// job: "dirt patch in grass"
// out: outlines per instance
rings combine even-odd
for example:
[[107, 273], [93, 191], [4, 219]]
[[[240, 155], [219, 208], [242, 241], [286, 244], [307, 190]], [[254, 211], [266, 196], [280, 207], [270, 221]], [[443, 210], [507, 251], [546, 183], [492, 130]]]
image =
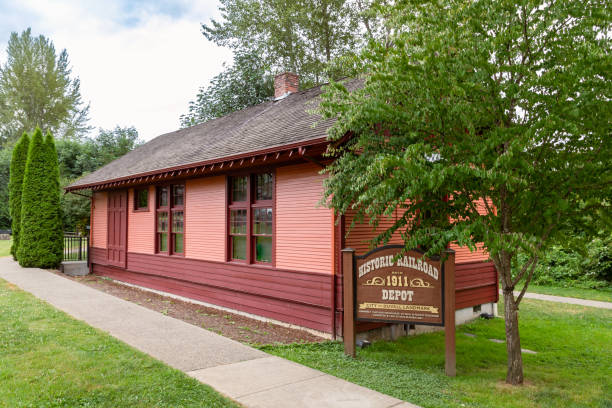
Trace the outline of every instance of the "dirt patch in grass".
[[327, 340], [303, 330], [289, 328], [268, 322], [264, 322], [229, 312], [175, 299], [124, 285], [102, 277], [91, 275], [80, 277], [71, 277], [63, 274], [58, 271], [52, 271], [58, 275], [73, 280], [122, 299], [127, 300], [147, 308], [186, 322], [206, 329], [229, 338], [248, 344], [253, 345], [302, 343], [307, 342], [321, 342]]

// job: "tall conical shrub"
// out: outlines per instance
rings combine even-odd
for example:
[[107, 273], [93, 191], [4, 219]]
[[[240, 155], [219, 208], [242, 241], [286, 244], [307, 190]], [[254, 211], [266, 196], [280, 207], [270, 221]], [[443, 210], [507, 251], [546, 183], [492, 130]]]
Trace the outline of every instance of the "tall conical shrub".
[[9, 192], [9, 209], [12, 221], [12, 237], [13, 239], [10, 252], [16, 260], [20, 236], [21, 216], [22, 187], [30, 140], [28, 134], [24, 132], [13, 149], [10, 167]]
[[[29, 267], [52, 268], [58, 266], [62, 258], [61, 223], [59, 201], [59, 183], [56, 169], [57, 155], [53, 156], [55, 150], [51, 143], [45, 143], [41, 131], [38, 127], [31, 138], [22, 189], [21, 234], [17, 257], [21, 266]], [[60, 235], [58, 236], [58, 225], [60, 230]]]
[[61, 196], [59, 161], [54, 138], [49, 130], [46, 135], [45, 142], [48, 158], [47, 162], [49, 166], [49, 178], [55, 192], [54, 195], [55, 199], [53, 202], [54, 209], [53, 210], [57, 215], [52, 231], [53, 250], [58, 259], [57, 264], [58, 264], [62, 261], [63, 249], [63, 234], [62, 215], [60, 194]]

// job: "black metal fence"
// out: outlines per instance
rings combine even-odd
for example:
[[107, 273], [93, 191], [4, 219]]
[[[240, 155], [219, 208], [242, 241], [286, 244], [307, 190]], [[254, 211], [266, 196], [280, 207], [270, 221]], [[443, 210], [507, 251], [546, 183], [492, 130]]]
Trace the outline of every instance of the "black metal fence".
[[64, 233], [64, 238], [63, 261], [88, 261], [89, 245], [89, 236], [82, 236], [76, 233]]

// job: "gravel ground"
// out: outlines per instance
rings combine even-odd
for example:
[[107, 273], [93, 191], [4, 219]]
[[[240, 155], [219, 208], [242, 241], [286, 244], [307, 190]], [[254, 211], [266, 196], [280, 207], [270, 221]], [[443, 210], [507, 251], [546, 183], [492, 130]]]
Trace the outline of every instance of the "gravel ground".
[[246, 344], [252, 345], [302, 343], [321, 342], [327, 340], [303, 330], [288, 328], [268, 322], [264, 322], [236, 314], [183, 301], [117, 283], [110, 279], [93, 275], [78, 277], [71, 277], [63, 274], [58, 271], [52, 271], [60, 276], [71, 279], [101, 291], [135, 303], [147, 308], [184, 321]]

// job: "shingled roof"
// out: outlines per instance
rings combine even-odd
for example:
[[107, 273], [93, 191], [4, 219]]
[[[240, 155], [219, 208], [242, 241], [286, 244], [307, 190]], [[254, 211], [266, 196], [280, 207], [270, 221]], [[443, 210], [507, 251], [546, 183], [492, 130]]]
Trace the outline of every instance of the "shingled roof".
[[228, 157], [237, 157], [273, 148], [302, 143], [325, 142], [326, 132], [334, 120], [324, 120], [312, 111], [318, 106], [322, 90], [319, 86], [307, 90], [294, 93], [279, 100], [268, 101], [201, 124], [159, 136], [92, 173], [85, 176], [68, 186], [66, 190], [76, 190], [128, 177], [150, 174], [168, 169], [182, 167]]

